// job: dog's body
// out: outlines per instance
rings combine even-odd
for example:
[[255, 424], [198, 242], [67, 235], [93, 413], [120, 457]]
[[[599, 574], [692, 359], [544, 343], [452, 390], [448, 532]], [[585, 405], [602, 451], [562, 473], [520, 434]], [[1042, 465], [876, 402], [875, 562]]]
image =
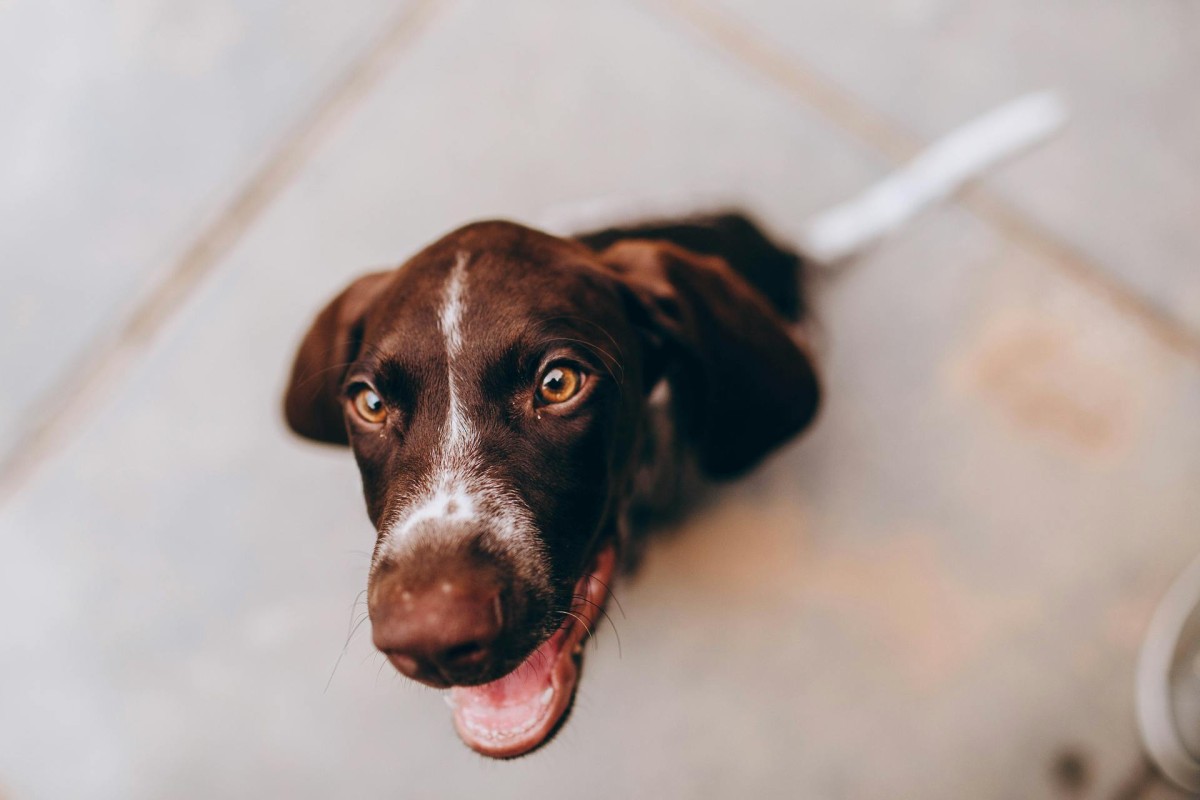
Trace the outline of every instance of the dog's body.
[[502, 221], [473, 224], [447, 235], [398, 269], [358, 279], [319, 315], [299, 351], [285, 402], [287, 421], [301, 436], [352, 446], [361, 472], [369, 515], [379, 531], [367, 589], [375, 643], [403, 674], [433, 686], [454, 686], [455, 724], [463, 740], [481, 753], [503, 758], [523, 754], [545, 743], [566, 717], [577, 684], [581, 646], [601, 612], [617, 558], [634, 552], [631, 531], [677, 506], [681, 478], [692, 469], [712, 479], [737, 476], [812, 422], [820, 400], [812, 354], [790, 325], [806, 315], [801, 261], [737, 214], [608, 229], [565, 240]]
[[[798, 255], [772, 242], [746, 215], [730, 212], [599, 228], [572, 237], [599, 253], [620, 242], [641, 241], [666, 242], [695, 255], [718, 258], [765, 299], [780, 317], [793, 324], [792, 332], [806, 349], [809, 345], [800, 326], [807, 318], [809, 306], [805, 264]], [[647, 403], [648, 428], [638, 477], [635, 481], [624, 528], [628, 533], [622, 553], [627, 565], [633, 562], [640, 551], [641, 539], [657, 523], [671, 519], [684, 510], [689, 488], [701, 487], [705, 474], [697, 465], [686, 436], [681, 436], [680, 423], [687, 411], [678, 407], [675, 393], [682, 380], [665, 375], [651, 391]]]

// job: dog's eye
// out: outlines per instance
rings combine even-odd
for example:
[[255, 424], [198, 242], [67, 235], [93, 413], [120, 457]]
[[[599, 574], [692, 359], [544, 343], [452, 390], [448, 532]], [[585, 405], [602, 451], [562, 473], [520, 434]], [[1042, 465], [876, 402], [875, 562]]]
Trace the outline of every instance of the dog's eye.
[[356, 392], [353, 398], [353, 405], [356, 412], [363, 420], [371, 424], [378, 424], [383, 422], [387, 415], [387, 410], [382, 400], [376, 392], [368, 387], [363, 387]]
[[538, 399], [547, 404], [558, 404], [566, 402], [577, 394], [582, 384], [582, 377], [579, 371], [568, 365], [554, 365], [543, 374], [537, 391]]

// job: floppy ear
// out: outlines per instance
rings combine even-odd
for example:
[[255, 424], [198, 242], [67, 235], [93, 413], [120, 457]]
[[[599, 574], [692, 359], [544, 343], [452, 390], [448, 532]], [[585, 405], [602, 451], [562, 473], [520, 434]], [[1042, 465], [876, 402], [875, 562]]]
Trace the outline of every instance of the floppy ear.
[[780, 444], [807, 427], [816, 414], [821, 394], [810, 351], [789, 332], [788, 325], [768, 301], [721, 258], [700, 256], [669, 243], [648, 241], [623, 241], [602, 252], [599, 257], [616, 271], [665, 347], [667, 360], [677, 362], [671, 372], [702, 469], [712, 477], [729, 477], [747, 470]]
[[362, 337], [363, 322], [367, 310], [392, 272], [368, 274], [356, 280], [321, 311], [304, 337], [295, 359], [284, 400], [284, 412], [289, 427], [299, 435], [321, 442], [346, 445], [348, 441], [341, 401], [342, 383], [348, 367], [357, 356]]

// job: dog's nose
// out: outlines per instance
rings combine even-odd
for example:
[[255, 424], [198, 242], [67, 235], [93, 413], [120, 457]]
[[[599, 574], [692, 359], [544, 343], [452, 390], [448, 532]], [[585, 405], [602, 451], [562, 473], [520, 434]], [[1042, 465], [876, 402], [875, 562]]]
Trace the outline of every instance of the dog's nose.
[[374, 644], [402, 674], [435, 687], [476, 681], [487, 673], [492, 665], [495, 645], [504, 628], [504, 612], [500, 588], [484, 575], [460, 575], [434, 581], [420, 588], [411, 588], [404, 585], [400, 576], [385, 583], [373, 598], [372, 620]]

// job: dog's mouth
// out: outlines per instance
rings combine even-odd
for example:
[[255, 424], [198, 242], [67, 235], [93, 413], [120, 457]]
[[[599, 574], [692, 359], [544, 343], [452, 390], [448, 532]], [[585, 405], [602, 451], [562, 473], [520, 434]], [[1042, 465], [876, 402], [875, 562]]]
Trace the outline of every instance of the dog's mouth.
[[607, 596], [616, 558], [614, 546], [608, 545], [597, 555], [592, 570], [578, 581], [574, 590], [575, 600], [561, 627], [506, 676], [482, 685], [454, 687], [449, 694], [456, 730], [463, 742], [479, 753], [494, 758], [512, 758], [529, 753], [548, 741], [562, 723], [572, 705], [579, 678], [584, 643], [595, 627]]

